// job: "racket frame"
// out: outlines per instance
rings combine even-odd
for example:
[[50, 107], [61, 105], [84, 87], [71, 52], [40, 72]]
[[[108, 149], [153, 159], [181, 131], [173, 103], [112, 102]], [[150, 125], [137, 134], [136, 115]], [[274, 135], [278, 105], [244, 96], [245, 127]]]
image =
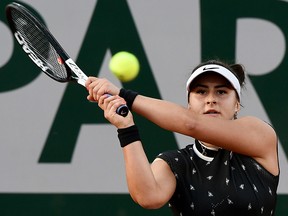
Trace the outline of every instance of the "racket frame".
[[[6, 6], [6, 15], [8, 23], [13, 34], [17, 41], [21, 46], [23, 50], [36, 65], [47, 75], [51, 78], [59, 82], [63, 82], [76, 81], [81, 85], [85, 87], [85, 83], [88, 78], [87, 76], [70, 57], [65, 51], [52, 34], [48, 29], [48, 28], [41, 23], [27, 8], [20, 4], [15, 2], [12, 2]], [[58, 62], [60, 64], [64, 64], [67, 72], [67, 79], [60, 79], [52, 75], [48, 71], [52, 71], [49, 66], [38, 57], [33, 50], [25, 40], [21, 33], [17, 29], [14, 24], [11, 12], [12, 9], [18, 10], [18, 11], [26, 16], [29, 20], [29, 22], [32, 22], [46, 38], [55, 50], [59, 57]], [[127, 105], [122, 105], [117, 108], [116, 113], [124, 117], [128, 114], [129, 110]], [[75, 73], [76, 77], [74, 75]]]
[[[45, 25], [42, 24], [27, 8], [20, 4], [15, 2], [12, 2], [6, 6], [6, 14], [9, 25], [17, 41], [22, 47], [24, 51], [39, 68], [51, 78], [59, 82], [63, 82], [76, 81], [83, 86], [85, 86], [85, 83], [88, 78], [87, 76], [70, 57], [65, 51]], [[41, 33], [45, 36], [47, 40], [55, 50], [59, 57], [60, 58], [58, 62], [59, 64], [64, 63], [66, 67], [67, 74], [68, 76], [66, 80], [62, 79], [58, 79], [58, 78], [51, 75], [52, 74], [47, 71], [51, 70], [49, 66], [40, 59], [29, 46], [22, 35], [17, 29], [13, 21], [11, 11], [13, 9], [17, 10], [26, 16], [33, 25], [37, 27]], [[76, 77], [72, 75], [75, 73]]]

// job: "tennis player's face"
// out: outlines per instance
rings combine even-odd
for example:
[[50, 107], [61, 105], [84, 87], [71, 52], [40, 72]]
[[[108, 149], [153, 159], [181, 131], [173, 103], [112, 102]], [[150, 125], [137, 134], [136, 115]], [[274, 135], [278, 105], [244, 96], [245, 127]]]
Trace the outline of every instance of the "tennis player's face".
[[198, 114], [203, 115], [225, 119], [233, 119], [235, 113], [239, 111], [240, 107], [239, 102], [237, 98], [236, 92], [227, 79], [220, 75], [216, 73], [205, 73], [200, 75], [197, 79], [193, 81], [189, 97], [189, 109]]

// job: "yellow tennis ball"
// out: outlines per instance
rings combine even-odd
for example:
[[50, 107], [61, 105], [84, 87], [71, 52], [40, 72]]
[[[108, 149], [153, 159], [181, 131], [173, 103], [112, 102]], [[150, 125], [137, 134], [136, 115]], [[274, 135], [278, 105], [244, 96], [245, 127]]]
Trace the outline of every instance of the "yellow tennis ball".
[[139, 72], [140, 67], [138, 59], [131, 53], [125, 51], [121, 51], [112, 56], [112, 57], [109, 63], [109, 68], [114, 75], [122, 82], [126, 82], [131, 81], [136, 78]]

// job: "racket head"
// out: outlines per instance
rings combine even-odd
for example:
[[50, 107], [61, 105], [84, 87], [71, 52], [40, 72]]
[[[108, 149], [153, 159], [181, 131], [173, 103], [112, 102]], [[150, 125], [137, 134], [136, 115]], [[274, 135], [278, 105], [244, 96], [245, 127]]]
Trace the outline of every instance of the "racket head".
[[71, 70], [65, 63], [66, 60], [70, 58], [64, 50], [46, 27], [25, 7], [18, 3], [14, 2], [6, 5], [6, 15], [9, 26], [15, 38], [22, 48], [23, 50], [38, 67], [46, 74], [53, 79], [59, 82], [66, 82], [70, 81], [75, 80], [72, 76]]

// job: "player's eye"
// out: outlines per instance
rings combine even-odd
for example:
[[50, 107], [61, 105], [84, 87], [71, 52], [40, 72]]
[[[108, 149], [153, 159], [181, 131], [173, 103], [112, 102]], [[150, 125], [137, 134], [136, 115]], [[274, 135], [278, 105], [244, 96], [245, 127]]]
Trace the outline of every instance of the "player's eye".
[[204, 95], [206, 92], [207, 91], [203, 89], [200, 89], [196, 90], [196, 93], [202, 95]]
[[216, 92], [220, 95], [223, 95], [227, 93], [227, 91], [223, 90], [219, 90]]

